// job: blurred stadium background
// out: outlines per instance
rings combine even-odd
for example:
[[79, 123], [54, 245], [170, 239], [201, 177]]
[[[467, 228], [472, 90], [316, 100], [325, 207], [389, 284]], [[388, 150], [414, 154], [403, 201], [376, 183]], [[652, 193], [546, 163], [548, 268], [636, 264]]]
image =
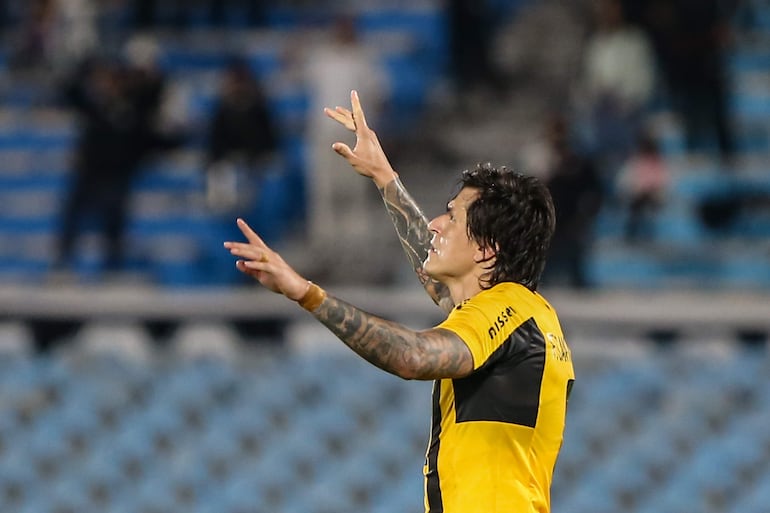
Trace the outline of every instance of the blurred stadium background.
[[[158, 2], [156, 24], [141, 31], [157, 41], [161, 64], [192, 133], [181, 147], [151, 159], [136, 179], [129, 211], [125, 268], [106, 274], [101, 269], [102, 242], [95, 232], [80, 239], [72, 269], [64, 274], [53, 266], [62, 205], [71, 184], [71, 156], [79, 133], [76, 115], [56, 99], [55, 84], [47, 70], [20, 70], [13, 57], [20, 32], [35, 2], [3, 1], [0, 95], [0, 511], [30, 513], [309, 512], [322, 513], [420, 511], [422, 462], [428, 435], [430, 384], [402, 381], [369, 366], [344, 350], [293, 304], [241, 281], [220, 242], [234, 236], [230, 223], [236, 214], [248, 217], [287, 258], [335, 294], [414, 327], [428, 327], [440, 317], [411, 276], [384, 214], [377, 249], [356, 248], [362, 268], [325, 276], [304, 249], [307, 155], [308, 92], [287, 63], [329, 25], [336, 2], [275, 2], [265, 6], [259, 22], [246, 22], [246, 2], [229, 2], [213, 24], [204, 2], [190, 2], [183, 27], [174, 20], [173, 2]], [[770, 5], [760, 0], [732, 4], [728, 52], [729, 109], [736, 153], [727, 161], [687, 148], [681, 123], [659, 87], [648, 117], [670, 171], [670, 187], [644, 241], [628, 241], [622, 232], [627, 211], [608, 200], [595, 220], [587, 270], [592, 286], [584, 290], [551, 284], [544, 291], [559, 311], [574, 355], [577, 379], [553, 490], [553, 512], [766, 513], [770, 510], [770, 365], [766, 349], [770, 318]], [[450, 85], [447, 7], [439, 0], [351, 2], [364, 45], [374, 51], [389, 83], [380, 134], [397, 170], [429, 215], [441, 211], [454, 173], [483, 159], [515, 166], [555, 105], [571, 95], [590, 25], [590, 1], [489, 0], [495, 36], [492, 59], [506, 77], [506, 94], [472, 92], [460, 104]], [[280, 154], [261, 182], [261, 200], [226, 219], [206, 207], [205, 131], [223, 69], [234, 53], [244, 56], [267, 89], [269, 107], [280, 129]], [[137, 32], [134, 2], [95, 2], [101, 46], [115, 53]], [[752, 202], [718, 212], [715, 224], [703, 223], [704, 201], [733, 199], [751, 193]]]

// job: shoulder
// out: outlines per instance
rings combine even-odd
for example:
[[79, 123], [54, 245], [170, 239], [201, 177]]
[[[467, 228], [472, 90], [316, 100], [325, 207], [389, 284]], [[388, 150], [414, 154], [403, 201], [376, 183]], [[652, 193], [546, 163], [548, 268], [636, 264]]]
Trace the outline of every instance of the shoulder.
[[534, 293], [524, 286], [518, 283], [510, 282], [501, 282], [487, 289], [483, 290], [465, 302], [471, 304], [496, 304], [518, 302], [530, 299], [534, 296]]
[[503, 319], [507, 322], [517, 320], [522, 321], [531, 316], [529, 305], [535, 295], [525, 287], [519, 284], [510, 282], [502, 282], [488, 289], [483, 290], [474, 296], [456, 305], [449, 315], [448, 320], [455, 319], [483, 319], [492, 321]]
[[556, 316], [556, 312], [547, 299], [537, 292], [532, 291], [521, 284], [510, 282], [503, 282], [481, 292], [469, 300], [467, 304], [474, 306], [486, 312], [490, 317], [495, 318], [501, 316], [512, 320], [517, 319], [522, 323], [530, 318], [536, 318]]

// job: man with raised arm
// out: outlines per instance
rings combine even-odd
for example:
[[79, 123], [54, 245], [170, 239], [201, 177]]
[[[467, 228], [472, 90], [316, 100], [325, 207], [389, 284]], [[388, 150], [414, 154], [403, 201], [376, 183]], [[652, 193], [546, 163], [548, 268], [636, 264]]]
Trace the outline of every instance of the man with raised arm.
[[352, 108], [324, 109], [327, 115], [357, 134], [354, 149], [339, 141], [332, 146], [359, 174], [371, 178], [380, 190], [404, 250], [429, 295], [449, 316], [433, 329], [417, 331], [366, 312], [331, 295], [296, 272], [239, 218], [238, 224], [247, 242], [225, 242], [225, 247], [238, 258], [237, 267], [269, 289], [298, 302], [350, 348], [375, 366], [405, 379], [434, 380], [432, 429], [425, 462], [425, 512], [430, 513], [506, 513], [549, 512], [552, 474], [563, 437], [567, 403], [574, 376], [570, 351], [565, 341], [555, 311], [536, 290], [556, 221], [549, 191], [536, 179], [486, 164], [460, 174], [458, 192], [448, 202], [446, 212], [429, 222], [401, 183], [366, 120], [356, 92], [351, 93]]

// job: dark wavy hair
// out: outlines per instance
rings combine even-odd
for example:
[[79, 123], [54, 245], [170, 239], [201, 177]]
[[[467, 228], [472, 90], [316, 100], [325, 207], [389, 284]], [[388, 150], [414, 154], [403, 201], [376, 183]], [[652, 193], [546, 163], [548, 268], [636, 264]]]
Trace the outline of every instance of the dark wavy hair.
[[467, 215], [468, 236], [480, 245], [496, 250], [496, 254], [489, 257], [488, 272], [482, 276], [482, 288], [488, 288], [500, 282], [514, 282], [522, 284], [533, 291], [537, 289], [546, 261], [546, 257], [555, 226], [555, 211], [550, 193], [546, 186], [536, 178], [512, 171], [505, 167], [495, 167], [487, 162], [462, 173], [457, 185], [457, 192], [466, 187], [479, 189], [479, 195], [468, 208]]

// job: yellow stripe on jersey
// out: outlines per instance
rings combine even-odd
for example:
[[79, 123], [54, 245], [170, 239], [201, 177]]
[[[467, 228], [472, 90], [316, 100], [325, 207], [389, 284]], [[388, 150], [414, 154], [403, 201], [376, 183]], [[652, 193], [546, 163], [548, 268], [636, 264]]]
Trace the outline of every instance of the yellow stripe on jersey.
[[426, 463], [426, 511], [448, 513], [547, 512], [551, 509], [549, 492], [553, 469], [563, 436], [568, 390], [574, 378], [570, 352], [566, 344], [555, 312], [542, 296], [514, 283], [501, 283], [458, 305], [438, 327], [454, 332], [467, 344], [474, 358], [474, 372], [466, 378], [439, 380], [434, 388], [433, 427]]

